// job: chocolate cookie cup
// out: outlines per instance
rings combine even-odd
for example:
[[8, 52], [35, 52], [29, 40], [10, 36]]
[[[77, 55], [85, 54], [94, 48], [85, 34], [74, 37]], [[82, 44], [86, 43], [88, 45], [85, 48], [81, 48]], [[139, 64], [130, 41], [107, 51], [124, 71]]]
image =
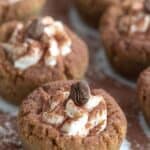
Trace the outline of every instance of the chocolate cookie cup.
[[16, 116], [5, 113], [0, 112], [0, 149], [3, 150], [22, 150], [22, 146], [17, 129], [17, 120]]
[[99, 20], [101, 17], [101, 16], [110, 5], [119, 5], [120, 8], [121, 6], [125, 7], [129, 4], [130, 0], [120, 0], [122, 1], [118, 0], [73, 0], [75, 4], [75, 5], [79, 12], [82, 18], [88, 23], [93, 26], [98, 27]]
[[148, 122], [148, 123], [150, 127], [150, 66], [149, 68], [142, 72], [138, 80], [137, 91], [138, 98], [140, 106], [147, 122]]
[[0, 95], [11, 102], [20, 103], [22, 99], [37, 87], [44, 83], [50, 82], [51, 81], [73, 79], [79, 79], [83, 77], [88, 65], [88, 48], [81, 39], [77, 36], [66, 26], [62, 22], [53, 20], [51, 17], [43, 17], [34, 19], [25, 24], [18, 22], [13, 21], [5, 24], [2, 29], [2, 34], [0, 48]]
[[23, 102], [21, 106], [19, 115], [18, 120], [19, 133], [25, 148], [29, 150], [45, 150], [52, 149], [59, 150], [57, 149], [66, 150], [78, 150], [76, 149], [85, 150], [119, 150], [121, 144], [126, 134], [127, 123], [124, 114], [118, 105], [111, 96], [104, 91], [100, 89], [96, 90], [90, 90], [87, 83], [84, 81], [58, 81], [43, 86], [37, 89], [26, 98]]
[[15, 20], [13, 19], [20, 20], [26, 20], [30, 17], [32, 17], [36, 15], [40, 12], [44, 5], [46, 1], [47, 0], [0, 0], [0, 24], [4, 23], [8, 21]]
[[110, 61], [110, 62], [115, 69], [117, 71], [123, 75], [129, 78], [137, 78], [137, 77], [141, 71], [142, 71], [149, 66], [150, 66], [150, 50], [149, 52], [150, 46], [149, 40], [150, 38], [150, 19], [149, 14], [150, 16], [148, 9], [146, 5], [147, 1], [143, 0], [138, 1], [134, 0], [130, 7], [127, 9], [122, 9], [116, 6], [113, 6], [109, 8], [108, 9], [104, 15], [101, 21], [100, 27], [101, 35], [103, 42], [105, 50]]

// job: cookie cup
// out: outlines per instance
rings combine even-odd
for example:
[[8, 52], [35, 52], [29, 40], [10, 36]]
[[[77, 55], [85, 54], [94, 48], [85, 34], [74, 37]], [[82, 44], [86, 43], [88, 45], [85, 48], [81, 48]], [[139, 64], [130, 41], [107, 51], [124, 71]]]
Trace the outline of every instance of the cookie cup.
[[17, 21], [13, 21], [3, 24], [0, 29], [1, 33], [0, 42], [1, 40], [0, 49], [0, 95], [5, 99], [10, 101], [11, 103], [20, 104], [23, 98], [27, 95], [37, 87], [44, 83], [45, 83], [58, 80], [79, 79], [83, 77], [87, 69], [88, 65], [89, 56], [88, 55], [88, 49], [85, 43], [74, 33], [66, 26], [64, 25], [65, 32], [67, 33], [72, 42], [71, 49], [71, 51], [66, 57], [58, 56], [57, 64], [55, 66], [51, 67], [52, 66], [47, 66], [42, 62], [40, 61], [34, 65], [31, 66], [24, 70], [21, 70], [15, 67], [12, 61], [3, 47], [3, 43], [7, 43], [10, 36], [13, 33], [14, 29], [18, 23]]
[[100, 23], [100, 32], [104, 47], [110, 63], [115, 70], [116, 71], [122, 75], [128, 78], [133, 79], [137, 78], [141, 71], [142, 71], [150, 65], [150, 53], [149, 48], [150, 50], [149, 35], [149, 31], [145, 33], [138, 33], [138, 32], [132, 35], [128, 33], [123, 33], [119, 31], [118, 23], [120, 19], [122, 16], [127, 14], [127, 9], [123, 9], [119, 7], [115, 6], [113, 6], [108, 8], [105, 14], [104, 14]]
[[40, 150], [57, 149], [74, 150], [78, 149], [83, 150], [119, 150], [121, 144], [126, 135], [127, 123], [124, 114], [118, 105], [112, 97], [104, 91], [100, 89], [98, 90], [92, 90], [92, 94], [95, 95], [102, 95], [104, 98], [106, 102], [108, 111], [108, 117], [107, 126], [105, 130], [99, 134], [97, 135], [89, 135], [85, 137], [75, 136], [69, 136], [63, 135], [56, 129], [52, 126], [44, 123], [39, 119], [41, 114], [42, 105], [45, 98], [46, 100], [46, 98], [47, 93], [49, 95], [53, 90], [53, 93], [56, 89], [60, 89], [62, 86], [64, 90], [69, 89], [70, 89], [71, 85], [76, 82], [74, 81], [70, 81], [64, 82], [56, 82], [45, 85], [36, 90], [26, 98], [21, 106], [19, 115], [18, 119], [19, 131], [20, 135], [26, 149], [33, 150], [35, 149]]

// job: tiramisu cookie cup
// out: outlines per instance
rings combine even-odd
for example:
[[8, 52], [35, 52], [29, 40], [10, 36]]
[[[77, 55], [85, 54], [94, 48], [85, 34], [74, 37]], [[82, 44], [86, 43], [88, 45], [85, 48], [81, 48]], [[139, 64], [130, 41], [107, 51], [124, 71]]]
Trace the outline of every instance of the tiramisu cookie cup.
[[23, 23], [13, 21], [3, 26], [3, 33], [2, 42], [0, 45], [0, 95], [6, 99], [11, 100], [11, 102], [19, 102], [29, 93], [38, 86], [51, 81], [71, 79], [77, 79], [81, 78], [84, 74], [87, 68], [88, 62], [88, 50], [85, 44], [67, 27], [61, 22], [53, 20], [51, 17], [45, 17], [43, 18], [38, 18], [28, 22], [27, 24], [21, 24]]
[[137, 91], [138, 97], [140, 104], [140, 106], [144, 115], [146, 120], [147, 120], [147, 121], [150, 126], [150, 68], [147, 69], [143, 72], [141, 74], [138, 81], [138, 86]]
[[79, 11], [80, 14], [82, 18], [90, 24], [96, 26], [98, 26], [98, 23], [101, 16], [105, 11], [106, 8], [111, 5], [115, 5], [115, 4], [117, 5], [126, 7], [129, 4], [130, 0], [121, 0], [121, 2], [120, 4], [120, 0], [74, 0], [75, 5]]
[[18, 119], [19, 131], [22, 141], [25, 147], [29, 150], [47, 150], [51, 149], [60, 150], [58, 149], [65, 150], [118, 150], [126, 134], [126, 129], [127, 125], [125, 117], [122, 111], [112, 97], [102, 90], [93, 90], [91, 91], [87, 83], [84, 81], [77, 82], [73, 81], [64, 81], [58, 82], [58, 81], [46, 85], [41, 87], [36, 90], [26, 98], [23, 102], [21, 106], [19, 115]]
[[32, 16], [34, 16], [38, 14], [43, 7], [46, 1], [47, 0], [0, 0], [0, 24], [5, 23], [3, 22], [9, 21], [14, 19], [19, 20], [25, 20]]
[[127, 9], [122, 9], [118, 7], [114, 6], [109, 8], [106, 12], [101, 22], [101, 34], [103, 41], [103, 43], [109, 59], [113, 67], [119, 72], [127, 77], [132, 78], [133, 78], [137, 77], [142, 70], [149, 66], [150, 66], [150, 42], [149, 44], [150, 36], [150, 11], [148, 5], [147, 6], [148, 1], [146, 0], [133, 0], [131, 6]]

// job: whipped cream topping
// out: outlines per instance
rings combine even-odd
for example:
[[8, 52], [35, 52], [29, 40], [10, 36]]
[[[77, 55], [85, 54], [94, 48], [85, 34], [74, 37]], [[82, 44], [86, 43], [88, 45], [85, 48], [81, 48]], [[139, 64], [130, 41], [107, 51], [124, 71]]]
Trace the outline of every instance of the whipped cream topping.
[[150, 25], [150, 15], [142, 14], [143, 13], [140, 14], [135, 17], [133, 17], [133, 22], [130, 28], [130, 32], [132, 33], [139, 32], [146, 32], [148, 29]]
[[54, 125], [58, 125], [62, 124], [62, 123], [64, 120], [64, 116], [57, 114], [45, 112], [43, 114], [43, 120], [50, 124]]
[[5, 0], [8, 1], [10, 3], [15, 3], [19, 1], [22, 1], [20, 0]]
[[0, 0], [0, 3], [8, 4], [6, 3], [13, 4], [18, 2], [23, 0]]
[[77, 106], [72, 99], [71, 100], [68, 96], [69, 94], [68, 90], [67, 92], [62, 92], [62, 95], [65, 99], [63, 103], [63, 106], [65, 107], [58, 108], [61, 102], [59, 101], [54, 100], [50, 100], [50, 104], [49, 109], [47, 112], [43, 112], [42, 119], [45, 122], [55, 127], [59, 127], [57, 129], [63, 134], [69, 136], [79, 136], [83, 137], [88, 136], [96, 127], [96, 134], [98, 134], [104, 130], [106, 128], [107, 124], [107, 107], [104, 98], [101, 96], [95, 96], [91, 95], [88, 101], [85, 105], [81, 106]]
[[147, 32], [148, 28], [149, 30], [150, 24], [150, 16], [148, 12], [146, 10], [145, 12], [146, 3], [145, 5], [146, 1], [144, 0], [136, 0], [132, 1], [132, 6], [130, 12], [129, 10], [129, 14], [122, 17], [119, 23], [119, 30], [120, 28], [122, 32], [123, 31], [131, 33], [131, 34], [139, 32], [143, 33]]
[[43, 18], [36, 19], [32, 21], [31, 21], [26, 25], [21, 24], [23, 23], [18, 23], [12, 35], [7, 43], [3, 43], [2, 45], [5, 50], [14, 63], [14, 67], [20, 69], [20, 70], [24, 70], [34, 65], [35, 65], [41, 61], [47, 66], [53, 67], [57, 65], [58, 57], [64, 57], [71, 53], [71, 50], [72, 42], [65, 30], [64, 26], [61, 22], [57, 21], [55, 21], [50, 17], [45, 17]]

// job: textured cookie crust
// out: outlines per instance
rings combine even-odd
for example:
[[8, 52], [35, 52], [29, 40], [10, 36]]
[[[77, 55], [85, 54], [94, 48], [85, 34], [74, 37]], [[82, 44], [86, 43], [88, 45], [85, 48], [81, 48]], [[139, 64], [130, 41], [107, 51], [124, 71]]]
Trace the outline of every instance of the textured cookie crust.
[[101, 16], [104, 12], [106, 8], [110, 5], [115, 5], [113, 4], [120, 5], [126, 6], [127, 5], [129, 0], [121, 0], [121, 2], [120, 4], [120, 0], [74, 0], [74, 2], [82, 17], [82, 18], [90, 24], [96, 26], [98, 26], [98, 23]]
[[150, 126], [150, 68], [147, 69], [143, 72], [141, 74], [139, 78], [138, 83], [137, 93], [140, 104], [140, 106], [142, 110], [146, 120], [147, 120], [147, 121]]
[[[83, 77], [88, 65], [88, 49], [87, 47], [82, 40], [78, 37], [67, 27], [65, 27], [65, 29], [72, 41], [72, 52], [68, 55], [65, 57], [60, 57], [59, 61], [55, 67], [50, 67], [46, 66], [41, 63], [39, 63], [23, 71], [17, 70], [9, 59], [6, 53], [1, 46], [0, 49], [0, 95], [6, 99], [13, 103], [20, 103], [23, 98], [27, 95], [34, 89], [40, 85], [47, 82], [59, 80], [74, 79], [78, 79], [82, 77]], [[13, 22], [4, 24], [0, 29], [1, 33], [1, 41], [7, 41], [8, 38], [12, 30], [16, 23], [15, 21]]]
[[[4, 2], [0, 2], [0, 24], [1, 24], [8, 21], [16, 19], [17, 20], [26, 20], [30, 17], [32, 17], [36, 15], [40, 12], [44, 5], [46, 1], [47, 0], [21, 0], [16, 2], [15, 2], [11, 4], [6, 3]], [[2, 0], [4, 1], [6, 0]]]
[[50, 125], [41, 122], [40, 117], [42, 106], [43, 102], [46, 101], [51, 93], [57, 89], [61, 89], [62, 86], [64, 90], [65, 89], [69, 89], [73, 82], [74, 83], [76, 82], [74, 81], [70, 81], [66, 82], [62, 81], [63, 82], [55, 82], [51, 83], [39, 88], [32, 93], [28, 98], [26, 98], [21, 106], [20, 112], [18, 120], [19, 130], [21, 137], [25, 147], [29, 150], [46, 150], [51, 149], [60, 150], [58, 149], [67, 150], [78, 150], [76, 149], [85, 150], [119, 150], [120, 144], [121, 146], [122, 141], [125, 137], [126, 133], [127, 123], [124, 115], [122, 111], [118, 105], [111, 96], [108, 95], [105, 91], [101, 90], [93, 90], [91, 94], [98, 95], [100, 94], [103, 95], [106, 101], [108, 109], [108, 124], [106, 129], [98, 135], [96, 136], [92, 136], [88, 135], [88, 136], [84, 138], [78, 137], [69, 137], [61, 135], [59, 131]]
[[138, 34], [134, 36], [130, 36], [126, 35], [127, 36], [122, 35], [118, 30], [117, 24], [120, 17], [121, 16], [127, 12], [125, 10], [115, 6], [111, 6], [106, 12], [103, 16], [100, 26], [100, 31], [104, 46], [108, 57], [110, 61], [110, 62], [115, 69], [117, 71], [123, 75], [129, 78], [134, 78], [138, 76], [141, 71], [142, 71], [150, 65], [150, 46], [149, 39], [148, 37], [143, 35], [139, 36]]
[[0, 111], [0, 149], [3, 150], [22, 150], [22, 147], [17, 130], [17, 121], [15, 116], [11, 116], [10, 114], [1, 113]]

